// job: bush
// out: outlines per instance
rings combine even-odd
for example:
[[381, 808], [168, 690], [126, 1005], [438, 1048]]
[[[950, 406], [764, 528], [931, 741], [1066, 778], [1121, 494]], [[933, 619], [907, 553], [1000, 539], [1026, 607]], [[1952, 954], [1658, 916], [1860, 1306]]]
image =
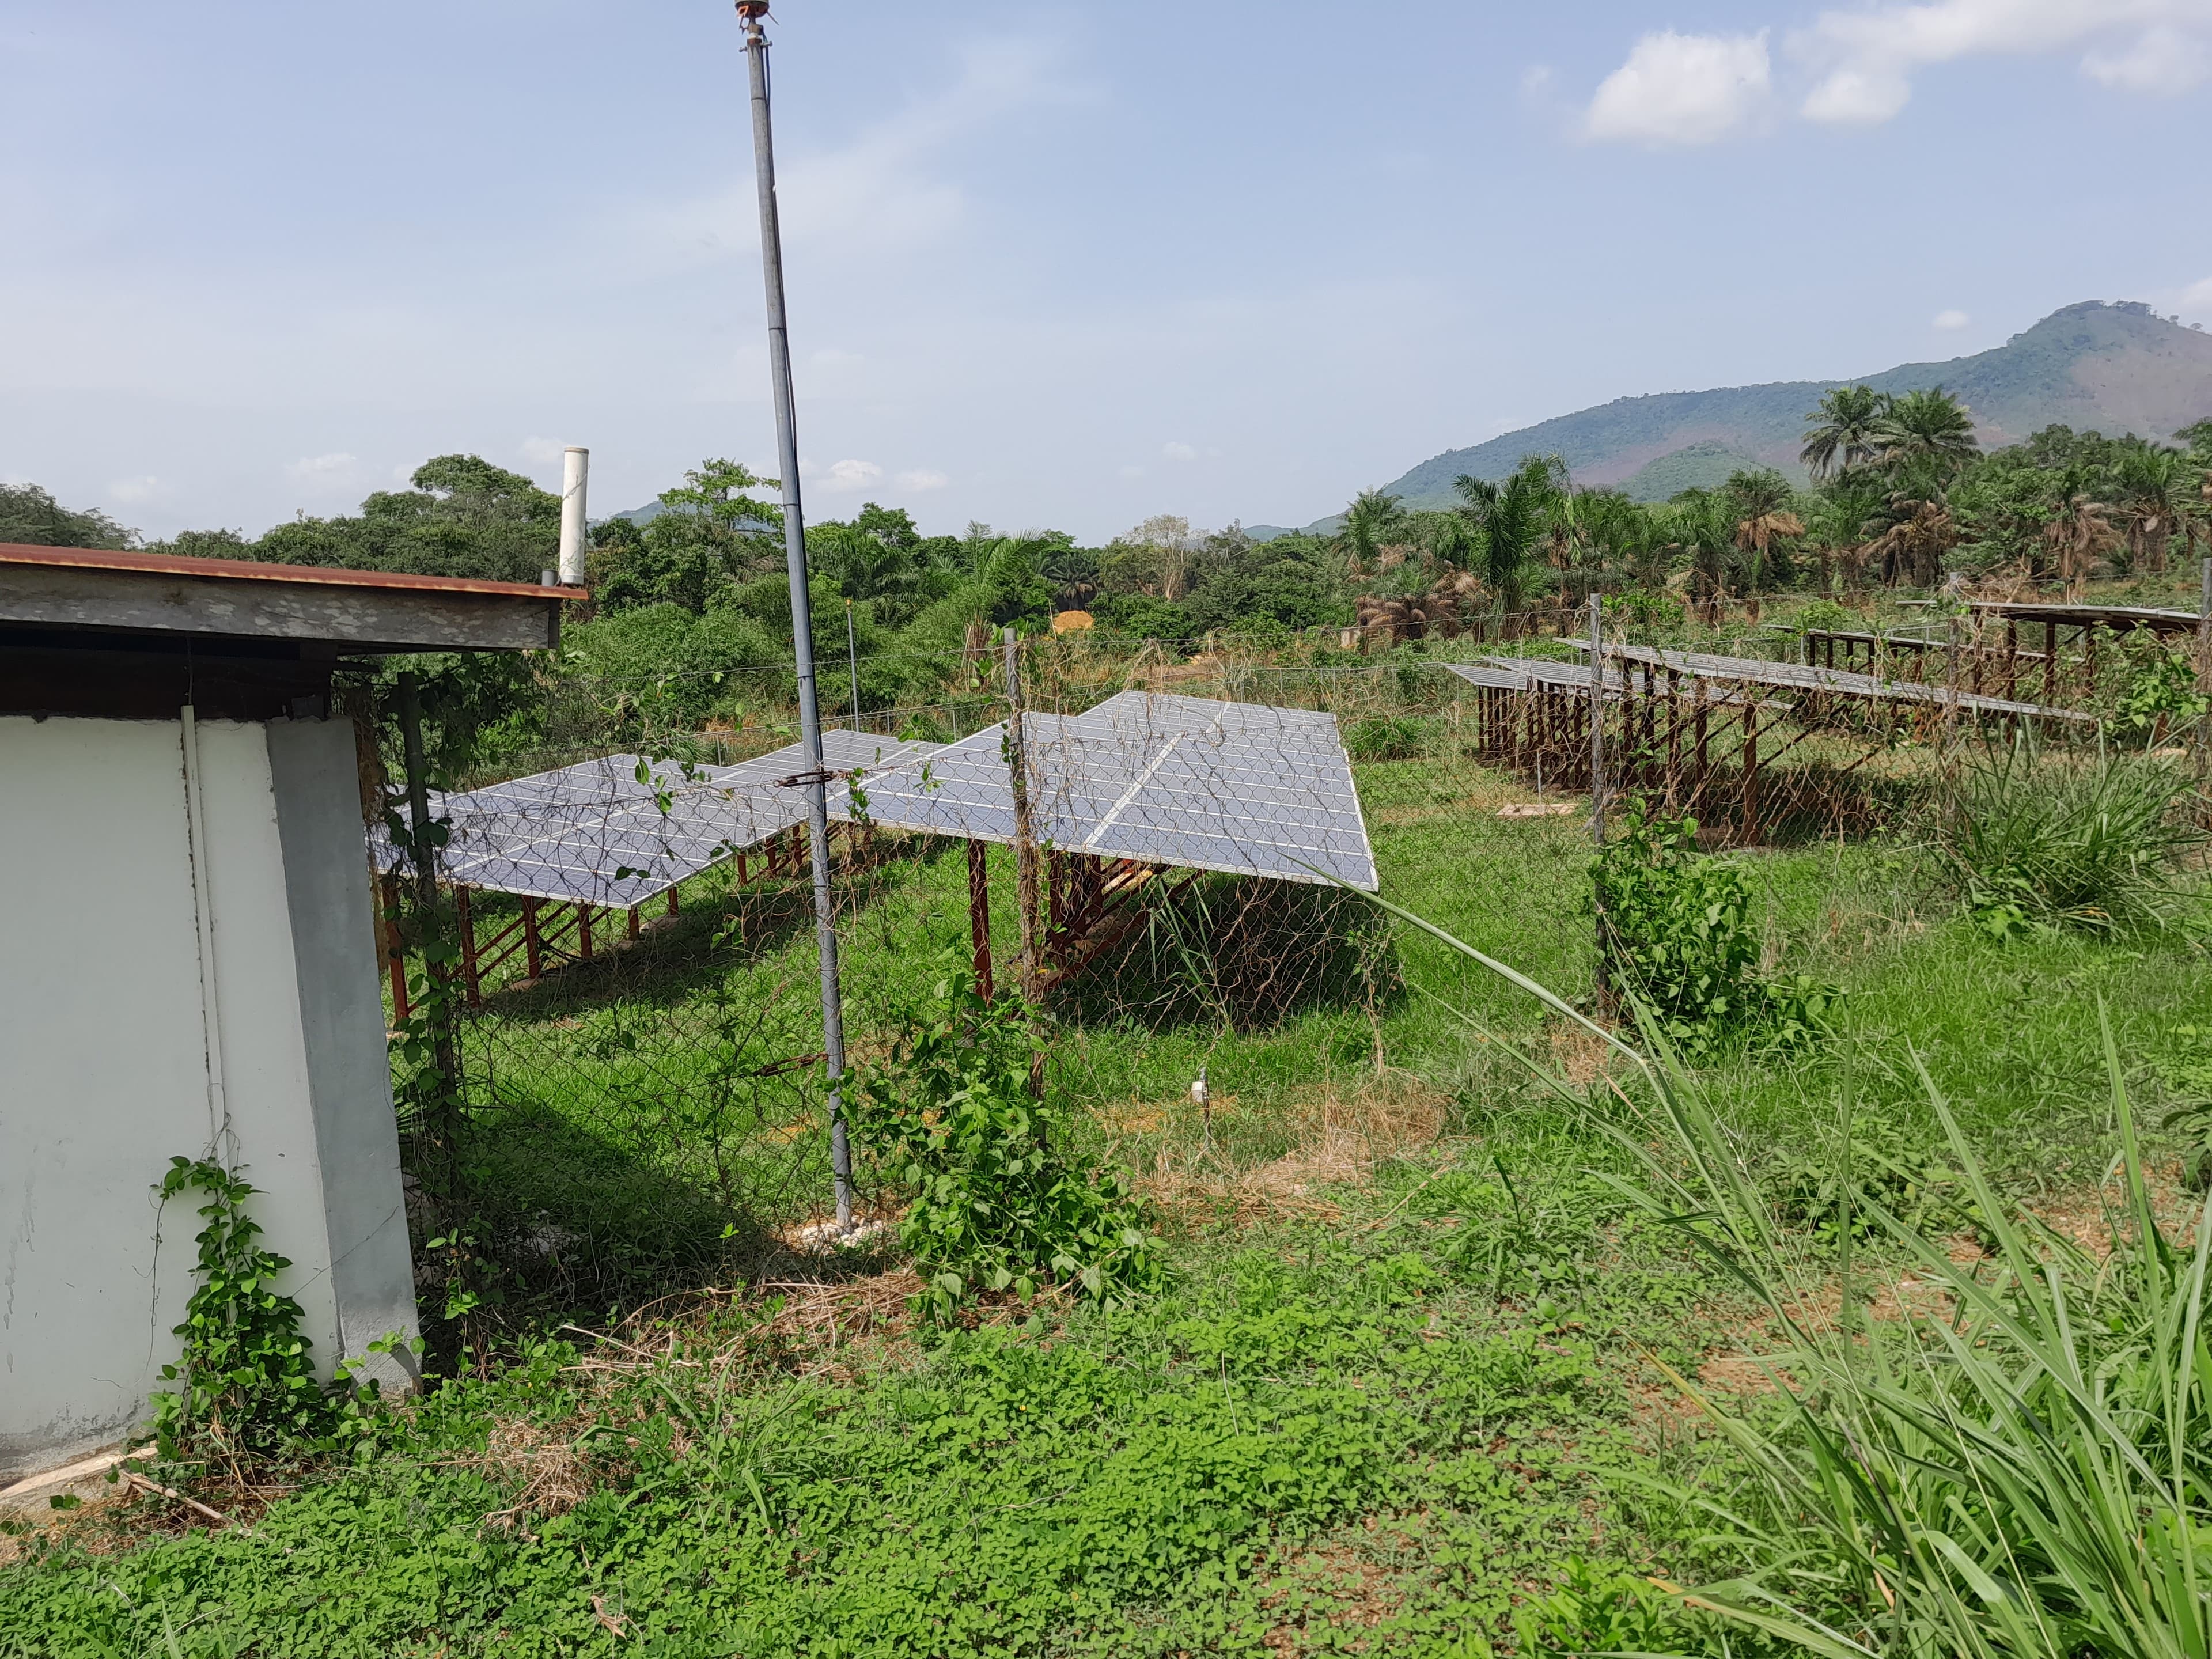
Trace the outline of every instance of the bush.
[[1738, 866], [1698, 852], [1695, 819], [1654, 817], [1641, 799], [1630, 803], [1620, 835], [1593, 861], [1593, 908], [1601, 919], [1602, 963], [1611, 985], [1649, 1004], [1670, 1042], [1687, 1053], [1704, 1054], [1728, 1036], [1760, 1030], [1781, 1043], [1799, 1040], [1820, 1029], [1839, 991], [1802, 978], [1770, 981], [1761, 974], [1750, 885]]
[[2176, 921], [2182, 902], [2175, 866], [2203, 837], [2175, 811], [2191, 787], [2180, 771], [2155, 757], [2102, 750], [2089, 758], [2045, 756], [2024, 738], [2002, 751], [1962, 766], [1942, 811], [1936, 842], [1962, 906], [2001, 939], [2036, 926], [2067, 926], [2107, 933], [2163, 928]]
[[1031, 1042], [1024, 1007], [1012, 997], [986, 1004], [957, 973], [938, 985], [943, 1013], [896, 1045], [889, 1060], [865, 1072], [853, 1124], [863, 1145], [913, 1195], [900, 1237], [929, 1280], [928, 1301], [940, 1318], [977, 1290], [1012, 1291], [1027, 1298], [1047, 1281], [1075, 1285], [1103, 1302], [1158, 1287], [1163, 1269], [1142, 1209], [1112, 1171], [1102, 1170], [1072, 1147], [1073, 1117], [1063, 1099], [1030, 1093]]
[[1420, 757], [1428, 751], [1431, 722], [1413, 716], [1374, 716], [1354, 720], [1345, 733], [1346, 748], [1352, 758], [1367, 761], [1400, 760]]

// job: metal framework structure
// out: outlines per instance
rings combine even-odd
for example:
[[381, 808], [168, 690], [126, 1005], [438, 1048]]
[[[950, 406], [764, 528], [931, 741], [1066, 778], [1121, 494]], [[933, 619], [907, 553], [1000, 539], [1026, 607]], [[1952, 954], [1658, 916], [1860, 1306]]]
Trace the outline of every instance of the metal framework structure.
[[[2001, 718], [2057, 725], [2093, 724], [2094, 717], [2075, 711], [1822, 666], [1607, 643], [1594, 703], [1591, 662], [1492, 656], [1478, 664], [1445, 665], [1474, 689], [1478, 753], [1561, 789], [1589, 787], [1592, 714], [1605, 709], [1612, 784], [1657, 793], [1674, 810], [1732, 817], [1741, 839], [1754, 839], [1774, 803], [1762, 799], [1775, 763], [1816, 732], [1835, 734], [1846, 729], [1838, 716], [1850, 703], [1911, 720]], [[1884, 747], [1885, 732], [1838, 775], [1857, 769]], [[1564, 637], [1560, 642], [1588, 654], [1589, 640]]]
[[[1208, 871], [1376, 890], [1374, 857], [1334, 715], [1130, 690], [1080, 715], [1023, 714], [1031, 820], [1043, 866], [1041, 984], [1058, 983], [1081, 971], [1144, 921], [1138, 896], [1171, 869], [1188, 872], [1171, 894]], [[739, 881], [802, 876], [810, 867], [807, 787], [817, 779], [799, 744], [736, 765], [697, 768], [623, 753], [432, 800], [429, 812], [451, 825], [439, 862], [454, 889], [464, 992], [474, 1006], [489, 975], [520, 957], [528, 978], [641, 934], [643, 906], [665, 893], [672, 916], [683, 879], [734, 860]], [[865, 840], [882, 828], [967, 841], [971, 930], [979, 989], [993, 989], [986, 844], [1017, 841], [1012, 746], [1003, 721], [947, 746], [834, 729], [823, 732], [831, 830]], [[520, 913], [482, 935], [473, 893], [519, 897]], [[372, 855], [389, 887], [405, 859], [379, 826], [369, 833]], [[395, 1007], [409, 1006], [397, 927], [386, 935]]]

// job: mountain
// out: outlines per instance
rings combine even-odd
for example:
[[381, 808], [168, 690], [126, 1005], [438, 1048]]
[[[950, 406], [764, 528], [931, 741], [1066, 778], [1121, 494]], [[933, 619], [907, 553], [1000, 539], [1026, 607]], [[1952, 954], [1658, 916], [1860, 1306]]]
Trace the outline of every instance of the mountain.
[[[1903, 392], [1940, 385], [1960, 398], [1973, 413], [1984, 449], [2010, 445], [2049, 425], [2162, 437], [2212, 414], [2212, 337], [2134, 302], [2087, 301], [2058, 310], [1998, 348], [1946, 362], [1904, 364], [1859, 380], [1880, 391]], [[1662, 500], [1683, 488], [1717, 483], [1741, 465], [1771, 465], [1802, 482], [1797, 458], [1806, 415], [1825, 392], [1847, 381], [1821, 380], [1625, 398], [1433, 457], [1384, 487], [1410, 507], [1437, 507], [1455, 503], [1453, 480], [1461, 474], [1502, 479], [1528, 453], [1559, 454], [1581, 485], [1618, 485], [1639, 500]], [[1334, 528], [1334, 517], [1308, 528]]]

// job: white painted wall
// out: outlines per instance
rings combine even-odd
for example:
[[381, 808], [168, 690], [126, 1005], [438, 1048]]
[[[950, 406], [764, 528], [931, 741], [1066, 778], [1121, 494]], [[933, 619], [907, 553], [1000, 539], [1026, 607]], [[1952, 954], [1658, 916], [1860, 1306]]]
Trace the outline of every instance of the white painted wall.
[[[200, 722], [196, 728], [204, 845], [196, 861], [186, 808], [185, 730], [179, 722], [0, 717], [0, 1474], [39, 1467], [117, 1438], [143, 1419], [190, 1292], [198, 1215], [180, 1200], [159, 1214], [153, 1193], [173, 1155], [222, 1157], [264, 1192], [252, 1206], [270, 1248], [294, 1261], [283, 1288], [300, 1300], [321, 1369], [393, 1328], [414, 1334], [411, 1289], [348, 724]], [[221, 1091], [212, 1091], [202, 986], [213, 985]], [[213, 922], [204, 963], [194, 882], [204, 884]]]

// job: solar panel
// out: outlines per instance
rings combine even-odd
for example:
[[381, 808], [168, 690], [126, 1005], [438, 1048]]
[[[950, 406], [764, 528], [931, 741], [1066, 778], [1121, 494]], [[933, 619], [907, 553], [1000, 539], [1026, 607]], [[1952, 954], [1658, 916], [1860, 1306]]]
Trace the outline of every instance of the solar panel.
[[1891, 702], [1915, 702], [1972, 712], [2025, 716], [2080, 723], [2094, 721], [2094, 715], [1964, 691], [1937, 684], [1886, 679], [1876, 676], [1819, 666], [1628, 646], [1607, 645], [1607, 653], [1628, 660], [1673, 669], [1692, 677], [1757, 684], [1802, 692], [1826, 692]]
[[[1370, 892], [1377, 885], [1372, 848], [1333, 714], [1128, 690], [1079, 716], [1028, 714], [1023, 727], [1031, 781], [1033, 832], [1054, 849], [1153, 863], [1316, 884], [1334, 877]], [[1012, 787], [1003, 722], [917, 760], [882, 769], [864, 783], [869, 818], [881, 824], [1009, 844], [1015, 836]]]
[[[749, 848], [805, 819], [808, 791], [785, 782], [808, 774], [803, 744], [793, 744], [736, 765], [701, 768], [617, 754], [471, 791], [433, 797], [431, 816], [447, 819], [451, 834], [439, 857], [442, 873], [456, 884], [529, 896], [621, 908], [638, 904], [740, 849]], [[823, 732], [824, 769], [845, 773], [915, 758], [933, 746], [833, 728]], [[371, 852], [380, 868], [396, 868], [404, 859], [379, 825], [370, 832]], [[850, 817], [842, 782], [833, 782], [830, 793], [835, 815]]]

